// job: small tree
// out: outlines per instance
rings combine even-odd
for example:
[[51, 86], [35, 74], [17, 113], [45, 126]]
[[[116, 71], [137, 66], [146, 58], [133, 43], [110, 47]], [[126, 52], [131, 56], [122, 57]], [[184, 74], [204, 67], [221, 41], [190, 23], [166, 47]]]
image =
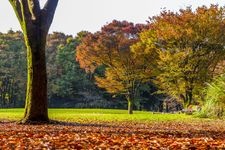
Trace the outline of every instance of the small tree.
[[9, 1], [13, 8], [21, 26], [24, 36], [25, 43], [27, 48], [27, 82], [26, 101], [24, 119], [23, 117], [22, 123], [30, 122], [35, 121], [48, 121], [47, 92], [47, 78], [46, 67], [45, 52], [46, 38], [51, 24], [53, 19], [56, 7], [58, 3], [58, 0], [47, 0], [44, 7], [40, 8], [39, 0], [9, 0]]

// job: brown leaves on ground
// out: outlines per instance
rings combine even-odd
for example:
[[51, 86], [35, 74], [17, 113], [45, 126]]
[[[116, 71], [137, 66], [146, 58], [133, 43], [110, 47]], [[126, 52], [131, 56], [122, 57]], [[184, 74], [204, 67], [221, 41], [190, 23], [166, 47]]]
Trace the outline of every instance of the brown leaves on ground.
[[45, 125], [19, 125], [15, 123], [0, 123], [0, 149], [225, 149], [225, 121], [209, 121], [203, 122], [197, 121], [189, 123], [175, 122], [154, 122], [146, 124], [134, 123], [108, 123], [86, 124], [68, 123], [64, 123]]

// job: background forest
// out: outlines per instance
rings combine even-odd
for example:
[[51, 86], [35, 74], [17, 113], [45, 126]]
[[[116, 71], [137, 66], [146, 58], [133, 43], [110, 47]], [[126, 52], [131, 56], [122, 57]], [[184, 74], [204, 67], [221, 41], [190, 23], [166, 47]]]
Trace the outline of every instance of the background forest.
[[[81, 42], [81, 38], [87, 32], [81, 32], [75, 37], [62, 33], [54, 32], [48, 36], [46, 53], [48, 74], [48, 87], [49, 107], [64, 107], [71, 108], [69, 107], [82, 108], [126, 108], [126, 101], [124, 101], [122, 96], [116, 97], [97, 87], [94, 83], [94, 74], [100, 74], [101, 70], [97, 70], [96, 72], [87, 74], [80, 68], [79, 64], [75, 59], [77, 45]], [[0, 80], [1, 78], [0, 87], [0, 107], [24, 107], [25, 94], [26, 88], [26, 51], [23, 40], [22, 33], [18, 32], [10, 31], [6, 34], [0, 33]], [[156, 89], [150, 89], [151, 84], [148, 85], [143, 86], [142, 93], [143, 99], [141, 103], [147, 109], [151, 109], [150, 104], [151, 102], [147, 103], [149, 97], [156, 100], [157, 96], [150, 96], [149, 91]], [[140, 103], [136, 105], [140, 107]]]

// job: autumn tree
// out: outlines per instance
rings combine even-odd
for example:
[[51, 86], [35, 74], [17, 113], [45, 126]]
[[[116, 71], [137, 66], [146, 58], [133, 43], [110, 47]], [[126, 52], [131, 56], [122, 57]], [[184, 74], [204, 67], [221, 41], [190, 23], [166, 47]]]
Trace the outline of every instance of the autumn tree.
[[12, 6], [21, 26], [23, 32], [25, 44], [27, 48], [27, 82], [26, 101], [24, 118], [21, 122], [23, 123], [35, 121], [48, 121], [47, 92], [47, 78], [46, 67], [45, 52], [46, 38], [51, 24], [53, 19], [58, 0], [47, 0], [43, 8], [41, 8], [39, 0], [8, 0]]
[[105, 68], [103, 76], [95, 76], [96, 84], [100, 87], [106, 89], [109, 93], [118, 94], [124, 94], [128, 102], [128, 113], [131, 114], [133, 113], [133, 107], [134, 101], [136, 97], [138, 89], [141, 83], [147, 81], [147, 75], [149, 75], [151, 71], [146, 63], [139, 57], [133, 54], [130, 48], [130, 46], [138, 41], [138, 33], [141, 31], [142, 27], [141, 25], [135, 25], [126, 21], [117, 21], [115, 20], [110, 23], [102, 27], [102, 30], [93, 34], [89, 33], [82, 40], [81, 44], [77, 48], [77, 59], [79, 62], [81, 67], [85, 69], [88, 72], [94, 72], [97, 68], [101, 67]]
[[216, 5], [212, 5], [208, 8], [204, 6], [198, 8], [193, 12], [191, 8], [181, 9], [178, 14], [170, 11], [164, 11], [158, 16], [151, 18], [149, 25], [151, 29], [142, 33], [141, 36], [141, 42], [138, 43], [139, 47], [136, 47], [135, 51], [139, 52], [141, 45], [145, 52], [152, 51], [156, 51], [158, 56], [157, 63], [157, 70], [158, 74], [155, 79], [155, 82], [164, 94], [165, 93], [183, 101], [185, 106], [188, 106], [194, 103], [194, 99], [200, 99], [201, 91], [203, 89], [205, 82], [212, 80], [214, 70], [218, 62], [224, 58], [225, 42], [224, 35], [225, 31], [224, 12], [224, 8]]

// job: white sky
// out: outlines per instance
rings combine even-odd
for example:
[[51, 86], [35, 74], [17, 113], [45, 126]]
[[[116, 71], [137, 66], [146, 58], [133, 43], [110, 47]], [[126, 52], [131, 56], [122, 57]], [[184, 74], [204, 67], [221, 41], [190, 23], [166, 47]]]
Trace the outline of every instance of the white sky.
[[[130, 21], [136, 23], [145, 23], [148, 18], [154, 15], [159, 14], [163, 7], [169, 10], [177, 11], [181, 8], [186, 8], [184, 7], [190, 6], [194, 9], [199, 6], [205, 5], [208, 6], [211, 4], [218, 4], [221, 6], [225, 6], [225, 0], [60, 0], [58, 5], [53, 23], [51, 27], [50, 32], [55, 31], [63, 32], [63, 33], [76, 35], [79, 31], [86, 30], [92, 32], [99, 30], [104, 25], [112, 21], [113, 19]], [[8, 0], [1, 0], [0, 5], [0, 32], [6, 32], [10, 29], [16, 30], [20, 30], [19, 24], [11, 7]], [[42, 4], [46, 0], [40, 0]]]

